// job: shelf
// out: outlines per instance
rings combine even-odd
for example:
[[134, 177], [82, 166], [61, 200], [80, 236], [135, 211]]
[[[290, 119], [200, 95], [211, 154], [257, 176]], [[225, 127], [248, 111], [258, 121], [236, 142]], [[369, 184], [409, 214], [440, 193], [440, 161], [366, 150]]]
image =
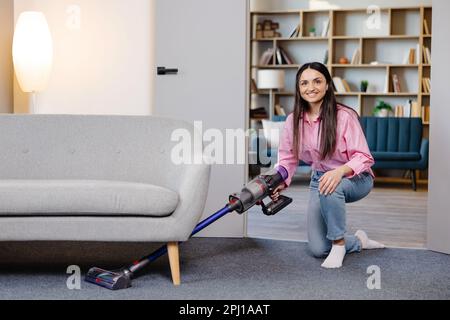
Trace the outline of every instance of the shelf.
[[[273, 92], [274, 95], [283, 96], [295, 96], [295, 93], [293, 92]], [[261, 90], [257, 92], [253, 92], [252, 94], [257, 95], [270, 95], [270, 92], [268, 91]]]
[[250, 14], [255, 15], [270, 15], [289, 14], [300, 14], [301, 10], [274, 10], [272, 11], [254, 11], [250, 12]]
[[301, 65], [297, 65], [292, 64], [294, 65], [256, 65], [252, 66], [252, 68], [261, 69], [288, 69], [292, 68], [297, 69], [301, 67]]
[[362, 96], [394, 96], [392, 97], [399, 96], [418, 96], [418, 93], [403, 92], [399, 93], [395, 93], [389, 92], [391, 93], [362, 93]]
[[335, 95], [338, 96], [360, 96], [358, 95], [365, 96], [394, 96], [392, 97], [399, 96], [418, 96], [418, 94], [416, 93], [372, 93], [352, 92], [335, 92]]
[[[300, 14], [301, 12], [308, 13], [323, 13], [327, 12], [346, 13], [354, 13], [361, 12], [367, 14], [367, 8], [355, 8], [351, 9], [341, 8], [335, 9], [292, 9], [278, 10], [258, 11], [260, 10], [255, 11], [251, 11], [250, 14], [268, 15], [271, 14]], [[410, 6], [406, 7], [396, 7], [382, 8], [381, 11], [386, 11], [390, 9], [393, 10], [417, 10], [421, 8], [418, 6]], [[432, 6], [423, 5], [425, 6], [421, 6], [426, 10], [432, 9]]]
[[[377, 28], [372, 28], [367, 23], [368, 13], [366, 7], [351, 9], [307, 9], [260, 11], [249, 12], [250, 30], [248, 43], [250, 47], [250, 61], [248, 69], [250, 79], [256, 79], [259, 69], [276, 69], [285, 71], [285, 89], [281, 92], [273, 92], [275, 102], [287, 110], [292, 110], [292, 101], [295, 97], [296, 71], [307, 61], [324, 61], [326, 56], [329, 60], [326, 66], [333, 77], [339, 77], [346, 80], [350, 87], [351, 92], [335, 92], [338, 101], [355, 109], [361, 117], [371, 116], [378, 99], [395, 106], [403, 105], [412, 99], [422, 106], [430, 106], [430, 93], [422, 93], [423, 87], [422, 78], [431, 77], [431, 64], [424, 63], [421, 45], [431, 48], [432, 42], [432, 10], [430, 6], [419, 5], [402, 7], [384, 7], [379, 11]], [[271, 48], [275, 48], [279, 45], [295, 64], [289, 65], [260, 65], [262, 54]], [[256, 38], [255, 23], [262, 23], [264, 19], [271, 19], [280, 24], [278, 38]], [[248, 95], [249, 108], [266, 106], [270, 94], [269, 90], [258, 90]], [[350, 62], [359, 49], [361, 64], [339, 64], [340, 58], [346, 57]], [[269, 120], [269, 117], [251, 118], [250, 127], [261, 128], [261, 120]], [[394, 93], [393, 74], [399, 77], [401, 89], [406, 92]], [[360, 84], [363, 79], [369, 82], [369, 92], [360, 92]], [[418, 61], [410, 61], [408, 55], [411, 49], [416, 49], [415, 58], [421, 54]], [[430, 123], [422, 120], [425, 138], [429, 135]], [[294, 38], [289, 37], [297, 25], [300, 25], [300, 34]], [[323, 31], [329, 18], [328, 33], [326, 37], [321, 37]], [[312, 26], [316, 29], [315, 36], [309, 37], [309, 31]], [[418, 183], [427, 183], [422, 178], [418, 175]], [[377, 60], [379, 64], [369, 64]], [[415, 64], [402, 64], [409, 61]], [[424, 27], [425, 19], [428, 27]], [[384, 180], [377, 178], [377, 182]], [[404, 182], [411, 183], [409, 179]], [[428, 28], [430, 34], [426, 34]]]
[[256, 42], [259, 41], [328, 41], [328, 38], [326, 37], [299, 37], [295, 38], [252, 38], [252, 41]]
[[338, 96], [358, 96], [362, 94], [358, 92], [357, 92], [335, 92], [335, 95]]
[[407, 65], [403, 64], [380, 64], [376, 65], [364, 64], [332, 64], [331, 66], [335, 68], [381, 68], [392, 67], [399, 68], [397, 67], [412, 68], [417, 68], [420, 66], [416, 64]]
[[[419, 54], [417, 50], [419, 44], [431, 47], [431, 35], [424, 34], [423, 20], [426, 19], [431, 34], [432, 18], [432, 9], [426, 6], [401, 7], [382, 8], [380, 14], [380, 28], [375, 30], [367, 26], [367, 8], [351, 9], [297, 10], [255, 11], [250, 14], [252, 25], [265, 19], [271, 19], [280, 24], [279, 32], [282, 36], [271, 38], [256, 38], [252, 29], [250, 34], [251, 60], [249, 68], [250, 77], [256, 79], [258, 70], [265, 69], [285, 70], [285, 92], [274, 92], [276, 102], [286, 108], [290, 108], [291, 101], [295, 96], [296, 71], [307, 61], [324, 61], [325, 55], [329, 58], [327, 67], [333, 77], [347, 79], [351, 92], [334, 93], [340, 101], [358, 110], [361, 116], [371, 115], [374, 101], [380, 99], [392, 104], [405, 104], [407, 100], [414, 100], [423, 105], [429, 105], [430, 93], [421, 93], [422, 87], [420, 79], [431, 75], [431, 64], [423, 64], [423, 56], [413, 64], [405, 64], [410, 49], [416, 49], [415, 59]], [[289, 65], [261, 65], [260, 61], [263, 53], [279, 45], [295, 64]], [[256, 107], [265, 103], [270, 93], [266, 90], [258, 90], [249, 97], [250, 106]], [[339, 58], [346, 57], [350, 62], [356, 51], [360, 50], [361, 64], [339, 64]], [[393, 74], [398, 75], [403, 92], [397, 93], [393, 92]], [[288, 38], [297, 23], [301, 25], [301, 32], [298, 37]], [[360, 92], [360, 82], [366, 79], [370, 84], [369, 92]], [[330, 19], [327, 37], [321, 36], [328, 19]], [[309, 37], [308, 31], [313, 26], [316, 30], [315, 36]], [[369, 64], [373, 61], [379, 61], [379, 64]]]
[[289, 38], [281, 38], [278, 40], [283, 41], [328, 41], [328, 38], [326, 37], [309, 37], [303, 36], [305, 37]]
[[250, 41], [257, 42], [272, 42], [277, 39], [279, 38], [252, 38], [252, 40]]
[[371, 40], [384, 39], [382, 40], [388, 39], [386, 40], [395, 39], [417, 39], [417, 40], [421, 37], [418, 35], [388, 35], [386, 36], [333, 36], [332, 39], [335, 40], [361, 40], [359, 39], [366, 40]]

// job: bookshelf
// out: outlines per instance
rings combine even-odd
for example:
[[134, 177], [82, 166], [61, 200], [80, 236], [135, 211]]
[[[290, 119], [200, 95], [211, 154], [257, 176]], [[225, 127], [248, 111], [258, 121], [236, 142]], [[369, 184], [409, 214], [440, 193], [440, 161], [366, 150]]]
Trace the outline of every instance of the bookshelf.
[[[293, 111], [295, 93], [295, 76], [299, 67], [307, 62], [318, 61], [326, 64], [332, 76], [345, 79], [350, 90], [336, 93], [338, 101], [350, 106], [362, 116], [373, 116], [373, 109], [379, 100], [389, 103], [392, 107], [401, 106], [410, 113], [407, 101], [417, 102], [423, 120], [425, 137], [429, 136], [429, 121], [425, 117], [425, 106], [429, 114], [431, 88], [426, 86], [431, 76], [432, 8], [425, 6], [416, 7], [383, 8], [376, 14], [365, 9], [297, 10], [267, 11], [250, 11], [250, 64], [249, 77], [256, 80], [258, 69], [283, 69], [286, 75], [286, 89], [275, 93], [275, 104], [281, 105], [288, 115]], [[261, 54], [270, 49], [275, 50], [281, 47], [289, 56], [292, 63], [277, 61], [276, 57], [267, 64], [260, 64]], [[250, 93], [248, 109], [259, 107], [268, 108], [269, 93], [257, 90]], [[258, 24], [263, 24], [268, 19], [278, 24], [277, 37], [262, 38], [256, 31]], [[261, 119], [253, 119], [250, 114], [250, 128], [261, 129]], [[369, 89], [365, 92], [361, 92], [361, 80], [369, 81]], [[418, 183], [426, 183], [427, 173], [420, 173]], [[399, 88], [393, 81], [394, 76], [398, 80]]]

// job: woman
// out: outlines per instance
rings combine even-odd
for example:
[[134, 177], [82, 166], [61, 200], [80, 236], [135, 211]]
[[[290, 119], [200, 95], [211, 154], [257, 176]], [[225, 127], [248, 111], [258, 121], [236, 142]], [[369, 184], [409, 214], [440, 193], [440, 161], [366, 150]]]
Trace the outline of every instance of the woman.
[[295, 112], [288, 117], [280, 143], [278, 165], [286, 168], [289, 174], [284, 186], [277, 187], [272, 196], [272, 200], [276, 201], [281, 191], [288, 188], [300, 160], [310, 164], [313, 170], [310, 188], [310, 196], [308, 208], [308, 233], [309, 247], [314, 257], [327, 257], [321, 266], [325, 268], [341, 268], [346, 253], [359, 252], [363, 249], [385, 248], [383, 244], [369, 239], [364, 231], [359, 230], [353, 235], [346, 235], [346, 203], [358, 201], [368, 195], [373, 187], [374, 174], [371, 169], [374, 162], [359, 122], [359, 117], [353, 109], [337, 103], [333, 90], [332, 79], [328, 70], [323, 64], [315, 62], [306, 64], [299, 70], [296, 80]]

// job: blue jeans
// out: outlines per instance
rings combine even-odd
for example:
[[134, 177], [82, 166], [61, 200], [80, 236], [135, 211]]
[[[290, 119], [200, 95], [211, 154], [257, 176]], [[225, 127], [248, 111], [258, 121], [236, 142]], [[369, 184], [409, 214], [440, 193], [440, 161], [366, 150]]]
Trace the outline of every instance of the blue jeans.
[[319, 179], [325, 172], [313, 171], [310, 186], [310, 196], [308, 208], [308, 243], [311, 253], [316, 257], [324, 257], [328, 255], [332, 246], [332, 241], [336, 240], [345, 239], [347, 253], [360, 252], [362, 248], [359, 240], [355, 235], [346, 235], [346, 203], [356, 202], [369, 194], [373, 187], [373, 177], [368, 173], [363, 173], [350, 179], [344, 177], [333, 194], [327, 196], [319, 194]]

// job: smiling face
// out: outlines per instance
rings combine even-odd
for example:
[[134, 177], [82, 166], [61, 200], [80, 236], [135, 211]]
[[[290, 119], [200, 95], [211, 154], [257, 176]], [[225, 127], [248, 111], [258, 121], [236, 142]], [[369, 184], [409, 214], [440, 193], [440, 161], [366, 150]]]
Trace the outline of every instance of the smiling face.
[[299, 84], [299, 88], [302, 98], [308, 102], [313, 104], [318, 103], [322, 101], [328, 89], [328, 85], [326, 81], [325, 76], [321, 73], [313, 69], [308, 68], [304, 71], [301, 76]]

